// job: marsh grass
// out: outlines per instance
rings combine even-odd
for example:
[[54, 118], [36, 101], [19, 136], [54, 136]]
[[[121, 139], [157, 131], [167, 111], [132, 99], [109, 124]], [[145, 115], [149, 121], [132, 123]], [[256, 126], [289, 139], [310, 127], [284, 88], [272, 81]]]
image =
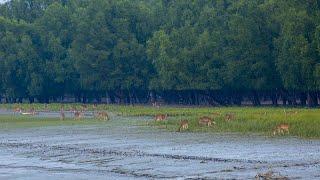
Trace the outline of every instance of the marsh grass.
[[[290, 127], [290, 135], [306, 138], [320, 138], [320, 109], [294, 108], [283, 108], [263, 107], [259, 108], [251, 107], [229, 107], [219, 108], [197, 107], [174, 107], [168, 106], [157, 108], [149, 106], [132, 106], [110, 105], [98, 105], [97, 110], [107, 111], [122, 116], [138, 116], [149, 117], [151, 121], [156, 114], [168, 114], [168, 120], [161, 122], [156, 122], [152, 121], [147, 124], [150, 126], [160, 128], [164, 128], [170, 131], [175, 131], [178, 129], [180, 120], [185, 119], [189, 121], [189, 132], [218, 132], [253, 133], [271, 135], [276, 126], [282, 123], [288, 123]], [[93, 123], [98, 123], [100, 122], [92, 120], [75, 122], [72, 118], [61, 122], [59, 119], [47, 119], [41, 120], [30, 117], [23, 117], [17, 119], [13, 118], [10, 122], [14, 122], [17, 121], [17, 124], [22, 127], [27, 126], [39, 125], [65, 124], [67, 125]], [[20, 107], [24, 109], [29, 109], [32, 107], [40, 111], [45, 110], [45, 106], [42, 104], [10, 104], [12, 105], [2, 104], [0, 108], [5, 109], [12, 109], [16, 107]], [[198, 125], [198, 119], [202, 116], [208, 116], [213, 118], [216, 123], [215, 127], [203, 127]], [[59, 111], [61, 104], [49, 104], [47, 108], [51, 111]], [[81, 110], [81, 104], [64, 104], [65, 110], [75, 107]], [[229, 113], [234, 114], [234, 120], [227, 122], [225, 120], [225, 115]], [[6, 118], [0, 117], [1, 125], [6, 122], [9, 123]], [[93, 111], [93, 105], [87, 105], [89, 111]], [[213, 115], [217, 113], [222, 115]]]

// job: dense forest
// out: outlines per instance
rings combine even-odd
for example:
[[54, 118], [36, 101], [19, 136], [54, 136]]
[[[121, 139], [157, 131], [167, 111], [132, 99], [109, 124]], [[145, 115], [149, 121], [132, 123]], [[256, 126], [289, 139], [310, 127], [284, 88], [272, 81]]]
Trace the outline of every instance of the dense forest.
[[281, 104], [285, 105], [318, 106], [320, 95], [320, 0], [58, 0], [13, 0], [0, 5], [0, 93], [2, 102], [53, 102], [71, 98], [78, 102], [100, 102], [105, 99], [110, 103], [123, 103], [130, 104], [160, 101], [170, 104], [201, 105], [237, 105], [246, 104], [259, 105], [267, 103], [275, 105]]

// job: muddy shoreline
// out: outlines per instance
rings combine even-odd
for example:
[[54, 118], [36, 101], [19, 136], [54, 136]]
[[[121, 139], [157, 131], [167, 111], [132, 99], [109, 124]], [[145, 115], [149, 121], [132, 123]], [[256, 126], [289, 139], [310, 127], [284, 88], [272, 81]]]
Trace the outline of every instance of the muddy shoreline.
[[320, 141], [300, 139], [290, 137], [282, 138], [271, 138], [260, 136], [251, 136], [226, 134], [174, 133], [142, 126], [133, 126], [133, 122], [148, 121], [150, 118], [114, 117], [110, 122], [99, 125], [63, 126], [5, 130], [0, 132], [0, 179], [40, 179], [58, 179], [62, 178], [73, 179], [105, 179], [109, 178], [118, 179], [195, 179], [199, 178], [208, 179], [252, 179], [259, 173], [267, 172], [271, 170], [289, 178], [316, 179], [320, 178]]

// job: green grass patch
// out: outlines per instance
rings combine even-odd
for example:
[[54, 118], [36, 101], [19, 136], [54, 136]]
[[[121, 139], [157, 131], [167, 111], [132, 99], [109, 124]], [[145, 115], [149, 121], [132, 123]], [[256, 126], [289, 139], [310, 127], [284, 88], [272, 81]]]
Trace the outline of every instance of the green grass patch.
[[[178, 129], [180, 120], [185, 119], [189, 121], [189, 132], [219, 132], [250, 133], [256, 133], [268, 135], [271, 135], [276, 126], [282, 123], [286, 123], [289, 124], [290, 135], [306, 138], [320, 138], [320, 109], [296, 108], [288, 108], [262, 107], [258, 108], [254, 107], [224, 107], [220, 108], [208, 107], [172, 107], [168, 106], [157, 108], [149, 106], [133, 106], [111, 105], [99, 105], [96, 109], [114, 113], [114, 114], [122, 116], [132, 116], [136, 117], [141, 116], [150, 116], [150, 120], [157, 114], [167, 114], [169, 117], [167, 121], [163, 122], [149, 122], [149, 126], [164, 128], [170, 131], [175, 131]], [[24, 127], [25, 126], [43, 125], [44, 126], [54, 124], [63, 125], [84, 124], [97, 122], [93, 120], [76, 122], [72, 119], [60, 122], [60, 120], [50, 119], [40, 120], [29, 118], [24, 118], [11, 120], [10, 122], [14, 122], [17, 121], [18, 126]], [[1, 104], [0, 108], [5, 109], [13, 109], [16, 107], [20, 107], [24, 109], [34, 108], [40, 111], [46, 108], [51, 111], [59, 111], [61, 104], [50, 104], [46, 107], [42, 104]], [[198, 125], [198, 119], [202, 116], [208, 116], [213, 118], [216, 123], [215, 127], [203, 127]], [[81, 109], [82, 105], [80, 104], [63, 104], [63, 105], [66, 110], [73, 108]], [[234, 120], [227, 122], [225, 120], [225, 115], [229, 113], [234, 114]], [[0, 117], [0, 121], [2, 125], [9, 124], [10, 117], [5, 117], [7, 118]], [[86, 105], [89, 111], [94, 109], [93, 105]], [[217, 113], [222, 115], [213, 115]]]

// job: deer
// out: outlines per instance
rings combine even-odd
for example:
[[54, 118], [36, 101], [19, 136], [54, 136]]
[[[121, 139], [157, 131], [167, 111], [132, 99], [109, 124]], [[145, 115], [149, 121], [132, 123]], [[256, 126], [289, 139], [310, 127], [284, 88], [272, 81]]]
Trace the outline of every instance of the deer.
[[75, 106], [72, 106], [70, 109], [71, 112], [75, 113], [77, 110]]
[[166, 120], [168, 115], [166, 114], [159, 114], [155, 116], [155, 121], [158, 122]]
[[211, 127], [213, 123], [215, 126], [215, 123], [212, 118], [205, 116], [203, 117], [201, 117], [198, 122], [199, 125], [201, 126], [202, 125], [206, 126]]
[[184, 120], [180, 121], [180, 128], [179, 126], [178, 132], [181, 132], [188, 129], [189, 128], [189, 124], [188, 120]]
[[82, 117], [82, 113], [78, 111], [76, 111], [75, 110], [74, 115], [75, 120], [80, 120]]
[[63, 107], [61, 107], [60, 112], [60, 120], [64, 120], [65, 119], [65, 115]]
[[235, 119], [235, 114], [233, 113], [227, 113], [225, 116], [225, 121], [231, 121]]
[[19, 113], [17, 114], [22, 113], [23, 109], [22, 111], [22, 108], [18, 107], [16, 108], [14, 108], [14, 114]]
[[92, 109], [93, 107], [93, 111], [97, 110], [98, 106], [96, 103], [94, 105], [93, 103]]
[[101, 120], [105, 120], [105, 121], [109, 120], [109, 117], [107, 112], [98, 112], [97, 118]]
[[81, 105], [82, 111], [87, 111], [87, 105], [83, 104]]
[[277, 126], [276, 125], [275, 131], [274, 129], [273, 134], [274, 136], [278, 134], [282, 134], [282, 135], [286, 133], [289, 134], [289, 126], [290, 128], [289, 124], [281, 124]]

